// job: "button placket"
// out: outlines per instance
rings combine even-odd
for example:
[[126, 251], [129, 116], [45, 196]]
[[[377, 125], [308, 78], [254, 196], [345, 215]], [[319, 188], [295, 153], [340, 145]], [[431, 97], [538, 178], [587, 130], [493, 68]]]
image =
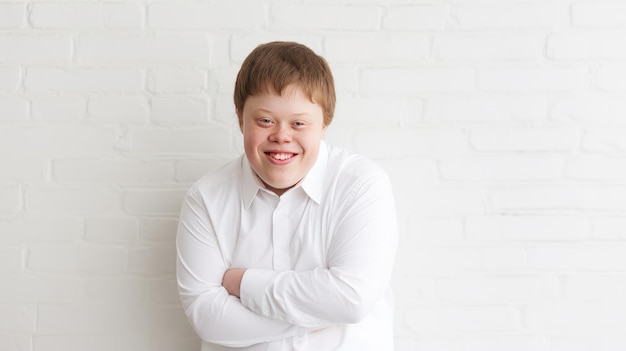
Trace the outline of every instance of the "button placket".
[[289, 227], [289, 207], [285, 200], [280, 199], [273, 213], [272, 223], [273, 225], [273, 231], [272, 235], [274, 252], [273, 255], [273, 265], [275, 271], [285, 271], [291, 269], [290, 264], [289, 244], [290, 240]]

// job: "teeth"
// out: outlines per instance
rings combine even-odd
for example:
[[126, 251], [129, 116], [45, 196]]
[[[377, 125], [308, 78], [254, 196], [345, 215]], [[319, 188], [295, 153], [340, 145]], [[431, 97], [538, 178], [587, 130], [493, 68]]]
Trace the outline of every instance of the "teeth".
[[288, 159], [292, 157], [292, 154], [284, 153], [274, 153], [276, 154], [271, 154], [271, 157], [278, 160], [284, 160]]

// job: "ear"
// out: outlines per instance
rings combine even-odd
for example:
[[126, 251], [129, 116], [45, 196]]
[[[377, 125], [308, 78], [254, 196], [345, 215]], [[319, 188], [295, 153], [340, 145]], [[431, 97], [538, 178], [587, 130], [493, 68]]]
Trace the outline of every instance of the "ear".
[[321, 139], [325, 139], [325, 134], [328, 127], [328, 125], [324, 125], [322, 128], [322, 130]]

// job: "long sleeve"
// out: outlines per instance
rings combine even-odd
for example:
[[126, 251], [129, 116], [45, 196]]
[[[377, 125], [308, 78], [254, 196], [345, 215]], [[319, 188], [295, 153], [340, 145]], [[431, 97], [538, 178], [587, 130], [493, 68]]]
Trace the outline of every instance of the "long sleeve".
[[327, 249], [327, 266], [305, 271], [276, 272], [260, 269], [248, 269], [244, 276], [241, 287], [241, 300], [244, 305], [260, 315], [305, 327], [323, 327], [336, 324], [355, 323], [359, 322], [369, 315], [375, 304], [387, 293], [397, 242], [397, 221], [391, 187], [386, 175], [381, 170], [355, 179], [345, 191], [340, 193], [342, 205], [334, 207], [334, 216], [330, 243]]
[[186, 314], [197, 335], [206, 342], [232, 347], [243, 347], [259, 343], [282, 339], [293, 336], [299, 332], [299, 328], [290, 323], [262, 316], [251, 311], [242, 305], [239, 299], [229, 295], [221, 284], [224, 272], [228, 268], [221, 251], [218, 239], [213, 228], [213, 224], [202, 201], [197, 199], [191, 191], [183, 202], [176, 242], [177, 246], [177, 279], [180, 298]]

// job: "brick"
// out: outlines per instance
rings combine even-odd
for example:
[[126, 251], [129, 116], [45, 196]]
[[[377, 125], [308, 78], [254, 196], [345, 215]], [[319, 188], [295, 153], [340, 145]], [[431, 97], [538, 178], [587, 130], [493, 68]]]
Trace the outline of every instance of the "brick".
[[53, 168], [52, 175], [54, 179], [61, 183], [68, 184], [107, 184], [130, 185], [162, 184], [174, 181], [174, 166], [172, 162], [168, 161], [147, 161], [125, 160], [96, 160], [81, 159], [77, 160], [58, 160], [53, 162]]
[[589, 221], [583, 217], [547, 215], [541, 216], [519, 215], [517, 216], [476, 216], [468, 218], [466, 224], [467, 238], [473, 240], [483, 240], [496, 241], [500, 240], [513, 241], [577, 241], [589, 238], [591, 230]]
[[12, 127], [6, 127], [0, 129], [0, 152], [11, 152], [17, 149], [25, 155], [31, 155], [36, 156], [42, 153], [49, 154], [83, 154], [104, 153], [113, 151], [116, 140], [116, 133], [112, 130], [104, 128], [75, 126], [55, 127], [43, 127], [23, 128], [18, 126]]
[[79, 268], [78, 266], [77, 251], [75, 247], [67, 246], [61, 246], [45, 247], [41, 246], [36, 248], [30, 248], [28, 251], [28, 258], [26, 262], [26, 267], [29, 271], [39, 273], [67, 274], [69, 273], [74, 274], [78, 273]]
[[[34, 350], [40, 351], [73, 350], [106, 351], [108, 350], [125, 351], [131, 351], [141, 349], [142, 345], [145, 345], [145, 339], [141, 340], [143, 336], [141, 332], [134, 331], [132, 335], [124, 330], [109, 331], [105, 323], [101, 323], [102, 327], [99, 329], [94, 321], [89, 320], [90, 325], [94, 325], [87, 331], [83, 330], [87, 328], [81, 325], [78, 331], [69, 330], [72, 328], [67, 326], [66, 331], [46, 334], [40, 333], [32, 337]], [[125, 312], [118, 318], [132, 318], [129, 312]], [[105, 322], [117, 325], [116, 320], [107, 318]], [[90, 317], [79, 315], [81, 321]], [[109, 317], [111, 313], [106, 313], [105, 316]], [[59, 312], [61, 306], [56, 312], [63, 314], [63, 312]], [[98, 313], [92, 309], [90, 312]], [[66, 325], [70, 322], [63, 321]], [[69, 316], [65, 318], [73, 318]], [[92, 315], [91, 319], [95, 319]], [[78, 314], [72, 311], [73, 314]]]
[[207, 74], [205, 70], [194, 68], [164, 67], [160, 67], [150, 71], [148, 77], [148, 89], [153, 92], [160, 93], [199, 93], [204, 91], [206, 87]]
[[623, 99], [621, 94], [589, 94], [570, 96], [556, 99], [550, 114], [554, 119], [561, 120], [571, 120], [575, 121], [583, 126], [609, 126], [613, 128], [617, 126], [626, 126], [623, 116], [626, 115], [626, 100]]
[[61, 91], [69, 93], [95, 93], [99, 92], [118, 93], [128, 93], [137, 92], [142, 90], [142, 75], [139, 70], [123, 68], [117, 69], [97, 68], [70, 68], [66, 69], [52, 68], [28, 68], [26, 72], [25, 85], [26, 91], [33, 92], [56, 92]]
[[107, 276], [118, 276], [126, 273], [128, 265], [128, 253], [125, 247], [88, 246], [87, 246], [79, 248], [77, 262], [80, 273], [98, 276], [102, 275]]
[[582, 148], [587, 151], [622, 151], [626, 150], [626, 138], [622, 137], [626, 134], [626, 128], [615, 128], [592, 128], [587, 130], [583, 140]]
[[439, 184], [439, 175], [437, 166], [434, 161], [427, 159], [393, 159], [391, 160], [382, 160], [377, 163], [387, 172], [398, 193], [403, 190], [400, 189], [412, 189], [417, 182], [421, 186]]
[[21, 76], [21, 72], [19, 68], [15, 67], [0, 67], [0, 91], [7, 91], [11, 92], [16, 90], [21, 82], [22, 77]]
[[[369, 98], [346, 96], [340, 98], [337, 104], [335, 112], [336, 117], [331, 124], [331, 129], [350, 129], [353, 125], [358, 125], [362, 127], [395, 127], [399, 125], [410, 127], [418, 127], [423, 117], [423, 111], [424, 105], [421, 100], [408, 98], [388, 97], [373, 97]], [[380, 117], [385, 115], [385, 119]]]
[[626, 65], [622, 64], [606, 64], [602, 65], [597, 73], [596, 79], [596, 83], [599, 88], [603, 90], [612, 91], [626, 91]]
[[15, 334], [13, 335], [7, 334], [3, 335], [0, 335], [0, 349], [7, 351], [17, 351], [30, 350], [32, 344], [31, 340], [31, 336], [26, 334]]
[[[265, 12], [264, 3], [251, 0], [237, 0], [233, 1], [212, 3], [186, 3], [182, 4], [176, 3], [156, 3], [148, 5], [148, 26], [154, 28], [185, 29], [210, 29], [229, 30], [245, 28], [248, 29], [259, 29], [266, 23], [263, 15]], [[240, 10], [245, 8], [245, 12]]]
[[344, 65], [332, 65], [331, 68], [334, 77], [337, 95], [342, 96], [351, 95], [359, 92], [359, 87], [360, 73], [358, 69], [352, 65], [342, 66]]
[[467, 351], [493, 351], [506, 349], [508, 351], [553, 351], [551, 348], [551, 343], [548, 338], [542, 335], [535, 335], [531, 333], [519, 333], [522, 335], [473, 335], [466, 339]]
[[152, 122], [158, 125], [169, 126], [181, 126], [181, 127], [197, 125], [206, 125], [208, 121], [209, 109], [209, 103], [203, 99], [183, 97], [160, 97], [152, 99], [152, 114], [151, 118]]
[[495, 3], [458, 5], [454, 9], [454, 16], [458, 24], [458, 28], [467, 29], [497, 28], [502, 29], [518, 28], [522, 29], [543, 28], [552, 28], [559, 25], [564, 25], [568, 23], [568, 8], [564, 5], [560, 6], [558, 3], [546, 2], [529, 2], [513, 3], [510, 2], [506, 3]]
[[165, 304], [178, 304], [180, 300], [176, 283], [176, 279], [168, 278], [161, 278], [159, 279], [151, 279], [145, 282], [145, 300], [150, 303]]
[[626, 188], [619, 186], [612, 186], [570, 185], [565, 185], [561, 186], [537, 186], [515, 187], [507, 189], [500, 189], [492, 191], [490, 202], [495, 208], [511, 210], [533, 210], [544, 209], [561, 210], [579, 210], [583, 209], [610, 210], [616, 210], [618, 211], [626, 209]]
[[387, 11], [382, 20], [382, 27], [384, 30], [403, 31], [438, 30], [444, 29], [449, 20], [450, 8], [444, 4], [419, 4], [417, 5], [399, 5], [390, 7]]
[[141, 124], [147, 122], [150, 114], [150, 106], [148, 101], [145, 97], [131, 96], [96, 96], [89, 98], [87, 107], [88, 119], [101, 123], [132, 123]]
[[600, 2], [584, 3], [576, 2], [572, 4], [572, 22], [574, 26], [589, 27], [622, 27], [626, 26], [626, 4], [618, 2]]
[[478, 88], [490, 91], [515, 91], [519, 92], [538, 91], [542, 92], [559, 91], [570, 91], [583, 90], [587, 89], [591, 78], [588, 68], [584, 67], [520, 67], [507, 68], [501, 67], [483, 68], [478, 73]]
[[[58, 304], [40, 304], [38, 308], [38, 313], [37, 330], [43, 335], [68, 334], [75, 333], [81, 336], [88, 334], [103, 333], [104, 330], [107, 333], [118, 332], [117, 336], [123, 335], [123, 331], [131, 329], [135, 327], [133, 314], [137, 312], [136, 309], [130, 308], [117, 302], [113, 304], [98, 304], [92, 303], [88, 304], [80, 303]], [[77, 345], [73, 342], [68, 345]], [[77, 341], [81, 340], [80, 336]]]
[[626, 240], [626, 218], [618, 217], [599, 217], [593, 221], [593, 238], [601, 240]]
[[23, 251], [21, 247], [4, 247], [0, 249], [0, 273], [7, 274], [18, 274], [22, 273], [23, 267], [23, 262], [24, 258]]
[[418, 274], [443, 274], [465, 272], [480, 271], [480, 256], [478, 250], [471, 248], [451, 248], [427, 247], [423, 244], [404, 245], [399, 248], [396, 263], [400, 267], [411, 267], [411, 272]]
[[433, 49], [435, 57], [442, 60], [524, 60], [540, 59], [544, 57], [545, 43], [545, 35], [536, 33], [512, 32], [490, 32], [480, 33], [450, 33], [435, 35], [434, 40]]
[[600, 246], [587, 247], [540, 247], [528, 249], [528, 262], [531, 269], [546, 271], [574, 270], [579, 272], [588, 271], [598, 271], [615, 272], [626, 271], [626, 247]]
[[508, 155], [506, 156], [484, 156], [459, 159], [446, 159], [441, 161], [440, 166], [442, 178], [448, 180], [503, 181], [507, 180], [518, 181], [555, 180], [562, 178], [563, 173], [564, 161], [562, 158], [549, 155], [532, 156], [522, 155]]
[[45, 243], [62, 242], [73, 242], [79, 239], [82, 235], [83, 229], [82, 220], [74, 218], [65, 218], [57, 216], [50, 217], [45, 215], [39, 216], [29, 215], [28, 218], [19, 217], [7, 222], [0, 222], [0, 232], [7, 233], [4, 239], [6, 243], [13, 243], [20, 245], [24, 243], [37, 242]]
[[150, 306], [149, 308], [145, 308], [139, 315], [140, 319], [139, 323], [143, 326], [145, 326], [147, 330], [152, 332], [159, 331], [160, 336], [157, 340], [162, 340], [167, 339], [168, 336], [190, 336], [195, 335], [192, 329], [189, 328], [189, 324], [183, 309], [178, 306]]
[[437, 295], [443, 302], [459, 304], [488, 304], [511, 303], [532, 303], [540, 301], [551, 301], [558, 297], [560, 281], [553, 277], [515, 276], [509, 277], [482, 277], [460, 278], [445, 278], [437, 280]]
[[28, 118], [30, 107], [29, 101], [20, 97], [6, 96], [0, 96], [0, 110], [3, 111], [0, 117], [0, 123], [7, 122], [18, 122], [27, 120]]
[[584, 31], [586, 32], [575, 32], [552, 34], [548, 37], [547, 48], [546, 52], [549, 58], [561, 60], [600, 59], [622, 59], [626, 58], [626, 45], [623, 40], [624, 31], [594, 32]]
[[16, 214], [19, 210], [22, 202], [21, 199], [21, 192], [19, 188], [15, 187], [0, 187], [0, 216], [7, 215], [12, 215]]
[[199, 160], [180, 160], [176, 161], [176, 181], [183, 183], [193, 183], [209, 172], [217, 169], [229, 162], [231, 158], [221, 157], [215, 157], [215, 158]]
[[153, 276], [166, 277], [174, 277], [176, 262], [175, 264], [176, 251], [173, 245], [166, 247], [151, 247], [135, 249], [131, 250], [129, 258], [129, 273], [138, 275], [155, 277]]
[[239, 131], [239, 126], [235, 108], [234, 106], [233, 97], [230, 95], [226, 96], [221, 94], [213, 100], [214, 105], [211, 120], [215, 120], [221, 124], [225, 125], [235, 131]]
[[127, 269], [127, 261], [128, 257], [126, 248], [122, 247], [71, 246], [65, 245], [43, 246], [38, 245], [29, 249], [28, 252], [27, 269], [38, 273], [61, 274], [85, 274], [106, 276], [119, 275], [124, 273]]
[[356, 62], [360, 63], [377, 62], [412, 62], [427, 58], [430, 52], [430, 37], [423, 35], [396, 33], [391, 34], [383, 33], [385, 34], [351, 35], [343, 35], [331, 36], [324, 41], [324, 56], [327, 60], [335, 63]]
[[[396, 201], [400, 204], [405, 204], [398, 208], [398, 213], [409, 218], [418, 213], [423, 216], [445, 217], [456, 216], [466, 216], [471, 214], [482, 213], [486, 208], [487, 195], [483, 189], [464, 187], [429, 186], [425, 187], [415, 187], [408, 191], [403, 191], [395, 192]], [[420, 194], [417, 198], [414, 194]]]
[[511, 307], [505, 306], [424, 306], [411, 309], [411, 313], [407, 314], [407, 321], [412, 331], [418, 331], [429, 334], [437, 334], [455, 332], [468, 332], [472, 333], [481, 332], [509, 332], [519, 330], [521, 326], [521, 317], [520, 312]]
[[188, 33], [184, 35], [172, 33], [160, 33], [142, 36], [132, 35], [110, 34], [94, 34], [82, 36], [78, 41], [76, 52], [77, 59], [82, 63], [97, 63], [109, 65], [114, 64], [143, 64], [147, 62], [159, 62], [192, 63], [207, 66], [210, 62], [210, 54], [209, 41], [204, 34]]
[[86, 219], [85, 222], [84, 237], [88, 242], [106, 244], [116, 243], [121, 244], [129, 244], [137, 242], [138, 238], [139, 224], [137, 219], [128, 217], [96, 217]]
[[530, 305], [525, 308], [524, 319], [528, 329], [538, 332], [547, 333], [553, 333], [565, 331], [580, 330], [613, 330], [618, 326], [620, 327], [626, 325], [626, 304], [617, 304], [610, 302], [603, 303], [559, 303]]
[[33, 119], [40, 121], [51, 122], [73, 122], [81, 120], [87, 114], [87, 103], [85, 99], [81, 97], [65, 97], [57, 96], [52, 98], [48, 97], [39, 97], [33, 98], [31, 103], [32, 109], [31, 114]]
[[523, 271], [527, 266], [525, 251], [521, 248], [515, 247], [509, 247], [500, 245], [499, 247], [490, 248], [486, 248], [481, 251], [482, 268], [489, 271]]
[[124, 194], [124, 207], [126, 211], [132, 214], [171, 215], [177, 215], [180, 211], [180, 207], [186, 192], [185, 190], [147, 190], [143, 191], [129, 191]]
[[212, 89], [216, 89], [218, 93], [228, 95], [232, 98], [233, 93], [236, 79], [238, 71], [238, 68], [232, 67], [220, 67], [219, 69], [211, 70], [209, 76], [209, 85]]
[[141, 239], [147, 242], [174, 243], [177, 229], [178, 227], [178, 222], [177, 218], [169, 218], [161, 217], [159, 218], [148, 218], [142, 219], [139, 231], [139, 235]]
[[116, 214], [120, 212], [122, 203], [120, 194], [115, 189], [103, 189], [53, 188], [28, 188], [26, 191], [26, 198], [25, 203], [26, 211], [33, 214], [96, 214], [100, 215], [107, 214]]
[[523, 96], [517, 93], [515, 96], [496, 94], [461, 94], [457, 95], [446, 95], [442, 97], [433, 96], [428, 98], [424, 105], [425, 110], [424, 115], [425, 120], [434, 122], [441, 121], [474, 121], [478, 122], [485, 121], [508, 121], [543, 120], [548, 117], [548, 105], [545, 97], [541, 96]]
[[3, 303], [15, 306], [17, 305], [42, 303], [66, 303], [84, 298], [83, 293], [84, 288], [81, 278], [73, 277], [64, 277], [56, 276], [52, 277], [44, 276], [35, 276], [23, 274], [19, 275], [4, 276], [3, 281], [5, 284], [0, 291], [0, 299]]
[[563, 290], [563, 295], [566, 300], [571, 301], [624, 301], [626, 298], [626, 275], [602, 274], [598, 273], [590, 274], [583, 274], [577, 273], [566, 277]]
[[121, 302], [138, 304], [144, 302], [144, 283], [138, 279], [131, 277], [91, 277], [85, 281], [84, 294], [84, 300], [92, 302], [97, 302], [103, 304], [115, 304]]
[[66, 29], [64, 28], [77, 29], [136, 29], [141, 28], [143, 19], [142, 8], [139, 4], [109, 3], [37, 3], [32, 5], [30, 21], [34, 28]]
[[571, 151], [577, 149], [582, 138], [578, 129], [570, 127], [560, 127], [517, 128], [490, 128], [472, 129], [470, 136], [470, 142], [478, 151]]
[[17, 3], [5, 3], [0, 5], [0, 28], [5, 29], [14, 29], [23, 27], [26, 16], [26, 5]]
[[[397, 158], [411, 156], [427, 156], [431, 157], [466, 153], [469, 149], [468, 139], [466, 134], [460, 130], [439, 128], [435, 129], [421, 128], [408, 128], [400, 130], [393, 128], [383, 128], [374, 130], [360, 130], [355, 136], [355, 143], [358, 151], [374, 158]], [[402, 139], [402, 148], [398, 147], [397, 141]], [[371, 140], [377, 140], [377, 143], [372, 143]]]
[[229, 151], [230, 147], [231, 139], [229, 131], [225, 129], [216, 127], [204, 129], [180, 129], [176, 130], [156, 129], [130, 129], [130, 137], [132, 141], [131, 151], [141, 153], [166, 154], [175, 154], [179, 153], [188, 154], [218, 154]]
[[[186, 335], [156, 335], [153, 342], [152, 350], [157, 351], [165, 351], [174, 349], [183, 350], [187, 350], [191, 351], [196, 350], [200, 347], [200, 342], [196, 335], [188, 335], [193, 333], [190, 327], [186, 328], [181, 329]], [[188, 325], [188, 322], [184, 322], [176, 326]]]
[[565, 170], [565, 176], [572, 179], [612, 181], [617, 181], [626, 179], [626, 158], [622, 157], [616, 157], [596, 155], [591, 155], [579, 155], [571, 157], [568, 161]]
[[412, 307], [426, 302], [433, 303], [438, 299], [435, 292], [435, 283], [433, 278], [423, 275], [418, 276], [411, 272], [401, 273], [399, 268], [393, 271], [392, 284], [392, 288], [397, 302], [396, 307], [401, 310], [405, 308]]
[[343, 31], [366, 30], [373, 30], [378, 28], [382, 17], [382, 8], [371, 6], [348, 6], [324, 4], [311, 4], [307, 3], [299, 4], [295, 4], [289, 1], [274, 1], [269, 8], [270, 24], [278, 30], [284, 29], [295, 30], [310, 30], [313, 28], [319, 30], [336, 30]]
[[2, 305], [0, 308], [0, 329], [5, 333], [11, 333], [13, 334], [20, 333], [26, 334], [35, 332], [36, 314], [36, 307], [33, 305]]
[[[448, 336], [430, 335], [426, 335], [407, 339], [402, 338], [399, 344], [396, 336], [395, 342], [399, 350], [403, 351], [420, 350], [445, 351], [465, 351], [466, 349], [463, 341], [453, 337]], [[413, 313], [415, 312], [411, 311], [409, 312]]]
[[606, 328], [602, 330], [595, 330], [591, 333], [572, 333], [566, 336], [554, 336], [550, 337], [550, 342], [551, 346], [550, 351], [584, 351], [592, 349], [601, 350], [615, 350], [626, 349], [626, 338], [618, 329], [620, 328]]
[[38, 35], [36, 36], [0, 34], [0, 52], [2, 52], [2, 64], [8, 64], [26, 65], [35, 64], [44, 64], [48, 65], [69, 63], [71, 59], [73, 45], [71, 36], [58, 34], [59, 35]]
[[387, 95], [403, 94], [404, 95], [413, 95], [423, 93], [427, 93], [444, 92], [448, 93], [455, 92], [470, 92], [475, 90], [476, 85], [475, 74], [474, 70], [467, 68], [449, 67], [451, 68], [434, 67], [429, 68], [368, 68], [363, 70], [360, 84], [360, 88], [363, 93], [374, 95], [378, 94]]
[[464, 231], [462, 220], [441, 218], [429, 218], [413, 217], [408, 219], [407, 230], [409, 234], [408, 241], [439, 243], [457, 243], [463, 241]]

